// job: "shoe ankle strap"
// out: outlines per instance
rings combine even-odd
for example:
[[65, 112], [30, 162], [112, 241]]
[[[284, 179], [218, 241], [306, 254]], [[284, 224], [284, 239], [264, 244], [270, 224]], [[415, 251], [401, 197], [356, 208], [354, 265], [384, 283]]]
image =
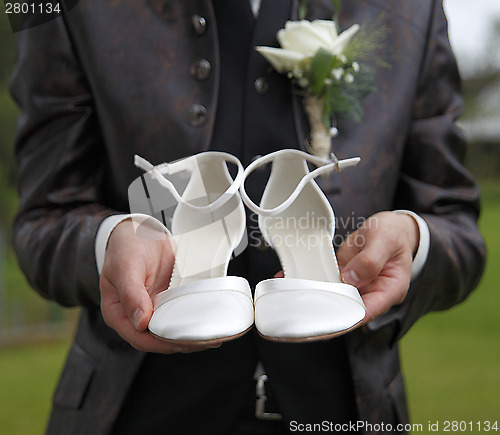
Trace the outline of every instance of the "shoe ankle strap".
[[[358, 157], [348, 159], [338, 160], [332, 152], [331, 159], [325, 159], [294, 149], [286, 149], [273, 152], [254, 161], [245, 169], [243, 181], [240, 188], [240, 192], [242, 199], [248, 208], [259, 215], [266, 217], [274, 216], [286, 210], [293, 203], [304, 188], [308, 183], [321, 174], [325, 174], [334, 170], [340, 171], [348, 167], [353, 166], [359, 163], [360, 158]], [[245, 189], [245, 181], [252, 172], [258, 168], [269, 163], [284, 154], [294, 154], [306, 161], [310, 162], [317, 166], [317, 169], [306, 173], [299, 182], [294, 190], [286, 200], [276, 207], [269, 209], [262, 208], [253, 202], [249, 197]]]
[[[234, 156], [227, 153], [215, 151], [210, 151], [191, 156], [171, 163], [164, 163], [155, 166], [145, 159], [137, 155], [134, 155], [134, 162], [135, 166], [147, 172], [151, 172], [151, 175], [164, 187], [170, 191], [177, 202], [197, 212], [206, 213], [212, 212], [221, 207], [237, 194], [240, 187], [244, 180], [244, 170], [240, 161]], [[194, 164], [201, 156], [207, 154], [218, 157], [222, 160], [236, 165], [238, 169], [237, 174], [230, 186], [213, 202], [205, 206], [197, 206], [190, 203], [181, 196], [172, 182], [165, 178], [164, 175], [173, 175], [179, 172], [187, 170], [192, 170]]]

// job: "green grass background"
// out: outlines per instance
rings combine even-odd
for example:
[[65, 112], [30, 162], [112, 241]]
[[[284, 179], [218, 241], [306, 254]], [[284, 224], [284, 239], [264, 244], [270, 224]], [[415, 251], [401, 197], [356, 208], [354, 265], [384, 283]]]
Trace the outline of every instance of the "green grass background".
[[[464, 303], [446, 312], [429, 314], [418, 322], [402, 341], [402, 357], [406, 380], [412, 422], [423, 424], [425, 433], [430, 422], [450, 420], [467, 421], [500, 421], [500, 314], [500, 275], [497, 268], [500, 263], [500, 182], [483, 182], [483, 213], [479, 224], [487, 241], [489, 256], [484, 278], [475, 293]], [[69, 339], [0, 349], [0, 435], [22, 435], [43, 434], [53, 391], [69, 346]]]
[[500, 433], [500, 301], [500, 181], [491, 181], [481, 183], [483, 198], [483, 210], [479, 224], [486, 241], [488, 252], [486, 269], [479, 287], [465, 302], [445, 312], [432, 313], [419, 320], [404, 338], [402, 344], [403, 367], [406, 373], [407, 387], [412, 421], [416, 423], [425, 423], [440, 420], [475, 421], [484, 420], [497, 421]]

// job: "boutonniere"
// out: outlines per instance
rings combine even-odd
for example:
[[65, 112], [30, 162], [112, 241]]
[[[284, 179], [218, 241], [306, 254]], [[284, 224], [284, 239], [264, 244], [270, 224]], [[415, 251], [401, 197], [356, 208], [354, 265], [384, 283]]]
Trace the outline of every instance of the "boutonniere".
[[338, 29], [338, 19], [309, 21], [305, 20], [287, 21], [284, 28], [278, 31], [277, 38], [281, 48], [261, 46], [256, 48], [270, 63], [277, 72], [287, 75], [303, 98], [304, 107], [309, 119], [311, 129], [310, 152], [323, 158], [329, 158], [331, 151], [331, 140], [338, 133], [331, 120], [336, 116], [349, 118], [359, 122], [363, 119], [362, 100], [374, 90], [374, 71], [360, 61], [368, 47], [372, 47], [373, 42], [363, 40], [369, 36], [364, 32], [359, 40], [360, 27], [357, 23], [341, 33]]

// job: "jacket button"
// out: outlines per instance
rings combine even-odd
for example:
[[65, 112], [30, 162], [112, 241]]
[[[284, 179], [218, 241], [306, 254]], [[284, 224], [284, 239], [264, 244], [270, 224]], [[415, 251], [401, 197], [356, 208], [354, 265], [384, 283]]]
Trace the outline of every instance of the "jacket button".
[[187, 112], [187, 117], [188, 121], [191, 126], [196, 127], [203, 125], [206, 120], [207, 116], [207, 112], [204, 106], [197, 104], [193, 105]]
[[260, 77], [255, 80], [254, 85], [256, 92], [260, 95], [264, 95], [268, 92], [269, 88], [269, 84], [267, 80], [262, 77]]
[[206, 30], [206, 19], [198, 15], [193, 15], [192, 18], [192, 23], [196, 36], [200, 36], [204, 34]]
[[211, 66], [208, 60], [204, 59], [202, 59], [195, 61], [192, 65], [190, 71], [191, 75], [198, 81], [202, 81], [206, 80], [209, 76], [211, 72]]

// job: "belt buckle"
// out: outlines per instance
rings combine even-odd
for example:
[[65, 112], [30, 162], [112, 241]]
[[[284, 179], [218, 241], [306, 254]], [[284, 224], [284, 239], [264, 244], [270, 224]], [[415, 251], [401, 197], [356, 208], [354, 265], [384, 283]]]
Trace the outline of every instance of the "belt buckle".
[[267, 374], [261, 374], [257, 377], [256, 390], [256, 396], [257, 396], [255, 408], [255, 417], [260, 420], [266, 420], [277, 421], [282, 420], [282, 415], [278, 413], [266, 412], [265, 408], [267, 399], [266, 391], [266, 387], [265, 385], [268, 380]]

